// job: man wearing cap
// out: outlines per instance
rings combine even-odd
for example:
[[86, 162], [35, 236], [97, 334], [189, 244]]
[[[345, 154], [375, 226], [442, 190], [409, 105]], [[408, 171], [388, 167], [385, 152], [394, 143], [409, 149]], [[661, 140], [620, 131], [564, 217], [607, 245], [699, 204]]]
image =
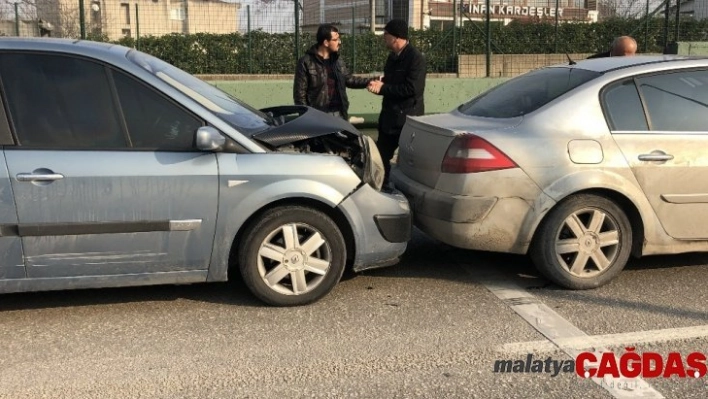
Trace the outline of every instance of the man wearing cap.
[[368, 90], [373, 93], [383, 96], [382, 107], [379, 117], [377, 145], [383, 161], [385, 170], [385, 185], [387, 185], [390, 173], [390, 162], [396, 150], [402, 129], [408, 115], [417, 116], [424, 114], [424, 94], [426, 74], [426, 62], [422, 54], [408, 42], [408, 25], [406, 21], [398, 19], [393, 19], [385, 25], [383, 37], [387, 48], [391, 50], [385, 65], [383, 78], [369, 83]]

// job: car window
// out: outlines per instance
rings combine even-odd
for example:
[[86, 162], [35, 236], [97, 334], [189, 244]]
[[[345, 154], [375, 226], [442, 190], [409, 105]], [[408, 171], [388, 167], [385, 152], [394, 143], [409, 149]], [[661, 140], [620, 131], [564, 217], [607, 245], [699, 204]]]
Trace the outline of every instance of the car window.
[[6, 112], [3, 100], [0, 97], [0, 145], [10, 145], [14, 144], [14, 140]]
[[708, 71], [688, 71], [643, 77], [637, 79], [637, 84], [645, 102], [652, 131], [708, 131]]
[[602, 97], [603, 106], [608, 123], [612, 131], [647, 131], [648, 127], [641, 101], [635, 84], [633, 79], [629, 79], [624, 81], [615, 83], [607, 87], [604, 91]]
[[510, 80], [484, 93], [459, 107], [459, 111], [467, 115], [473, 116], [497, 118], [509, 118], [521, 116], [534, 111], [560, 96], [580, 85], [593, 79], [601, 74], [597, 72], [574, 68], [564, 68], [556, 67], [536, 70]]
[[203, 125], [203, 122], [170, 100], [134, 79], [121, 72], [113, 71], [114, 80], [133, 148], [153, 149], [188, 150], [194, 149], [194, 139], [196, 130]]
[[21, 146], [64, 149], [106, 149], [127, 148], [127, 142], [119, 121], [111, 92], [107, 71], [102, 65], [83, 59], [59, 55], [7, 53], [0, 56], [0, 74], [3, 78], [3, 83], [9, 111], [19, 142]]
[[127, 54], [128, 59], [155, 76], [184, 94], [211, 111], [243, 134], [250, 136], [270, 128], [270, 117], [202, 80], [153, 56], [132, 49]]

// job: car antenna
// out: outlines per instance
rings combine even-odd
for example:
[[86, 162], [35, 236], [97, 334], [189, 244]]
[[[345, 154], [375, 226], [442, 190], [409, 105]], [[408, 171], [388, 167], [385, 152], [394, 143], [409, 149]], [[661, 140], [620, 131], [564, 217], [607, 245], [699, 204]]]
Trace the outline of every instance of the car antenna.
[[566, 53], [567, 59], [568, 57], [569, 65], [575, 65], [578, 63], [574, 61], [573, 61], [569, 55], [570, 54]]

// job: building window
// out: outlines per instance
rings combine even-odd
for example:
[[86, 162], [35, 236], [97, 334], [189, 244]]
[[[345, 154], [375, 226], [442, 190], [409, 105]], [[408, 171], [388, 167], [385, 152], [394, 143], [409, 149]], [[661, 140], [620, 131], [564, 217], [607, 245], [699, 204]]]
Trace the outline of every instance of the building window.
[[178, 20], [183, 21], [186, 17], [186, 2], [183, 0], [171, 0], [171, 4], [170, 17], [171, 20]]
[[125, 37], [131, 37], [131, 30], [129, 29], [122, 29], [122, 35]]
[[185, 15], [184, 9], [178, 8], [174, 8], [173, 10], [172, 8], [170, 15], [170, 19], [175, 20], [184, 20], [185, 18], [184, 13]]
[[123, 25], [130, 25], [130, 5], [126, 3], [121, 3], [120, 8], [121, 6], [121, 16]]
[[452, 28], [454, 26], [454, 22], [451, 20], [431, 19], [430, 24], [430, 30], [444, 31], [444, 30]]

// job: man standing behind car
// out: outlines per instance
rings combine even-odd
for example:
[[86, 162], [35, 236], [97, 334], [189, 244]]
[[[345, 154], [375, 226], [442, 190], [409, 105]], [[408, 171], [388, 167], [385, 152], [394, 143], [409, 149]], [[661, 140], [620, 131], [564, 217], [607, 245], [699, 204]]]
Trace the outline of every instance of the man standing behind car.
[[385, 185], [387, 185], [390, 174], [390, 163], [396, 150], [403, 126], [407, 115], [415, 116], [424, 115], [424, 94], [426, 74], [426, 63], [422, 54], [408, 42], [408, 25], [406, 21], [399, 19], [393, 19], [386, 24], [383, 35], [386, 47], [391, 50], [385, 65], [383, 78], [371, 82], [368, 87], [369, 91], [383, 96], [382, 107], [378, 122], [379, 135], [377, 141], [377, 145], [383, 161], [385, 170]]
[[637, 45], [636, 40], [629, 36], [622, 36], [615, 38], [609, 50], [605, 52], [595, 54], [587, 58], [589, 59], [610, 57], [627, 56], [635, 56], [637, 49]]
[[294, 103], [298, 105], [306, 105], [342, 118], [348, 120], [348, 111], [349, 103], [345, 88], [366, 88], [371, 79], [355, 77], [348, 71], [344, 62], [339, 56], [338, 51], [341, 43], [339, 33], [335, 26], [328, 24], [319, 25], [316, 36], [317, 41], [298, 62], [295, 74], [294, 89]]

